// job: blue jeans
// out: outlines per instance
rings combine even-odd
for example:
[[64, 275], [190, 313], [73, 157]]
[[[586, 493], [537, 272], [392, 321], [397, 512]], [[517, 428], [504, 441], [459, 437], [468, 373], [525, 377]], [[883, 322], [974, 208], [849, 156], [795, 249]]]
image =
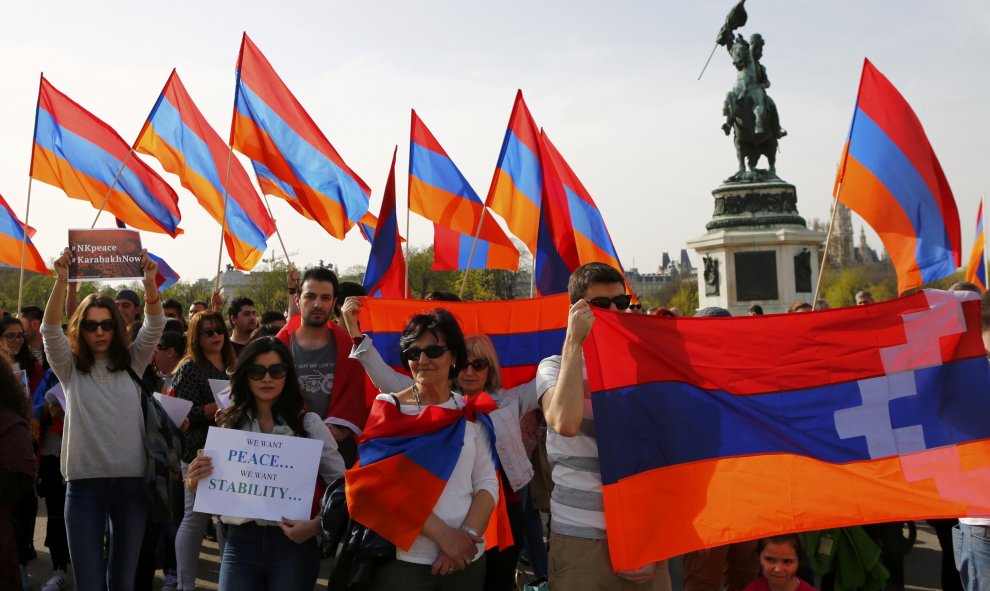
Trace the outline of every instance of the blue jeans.
[[[74, 570], [74, 589], [81, 591], [128, 591], [134, 588], [135, 575], [149, 508], [143, 485], [143, 479], [139, 477], [95, 478], [68, 481], [64, 511], [69, 551]], [[110, 548], [109, 561], [104, 561], [104, 535], [109, 518]]]
[[219, 591], [262, 591], [266, 590], [289, 591], [310, 591], [315, 587], [320, 565], [320, 553], [315, 537], [297, 545], [276, 526], [260, 526], [254, 523], [228, 526], [225, 546], [222, 557], [219, 580]]
[[961, 523], [953, 528], [952, 534], [955, 563], [960, 575], [963, 586], [967, 591], [985, 591], [990, 590], [990, 526], [969, 525]]

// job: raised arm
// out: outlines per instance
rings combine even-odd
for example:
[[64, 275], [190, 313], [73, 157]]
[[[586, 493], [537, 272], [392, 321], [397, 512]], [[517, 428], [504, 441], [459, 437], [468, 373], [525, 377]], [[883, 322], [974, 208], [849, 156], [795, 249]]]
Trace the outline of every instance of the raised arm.
[[[584, 387], [582, 371], [583, 361], [582, 353], [583, 345], [589, 334], [594, 321], [594, 317], [587, 302], [581, 300], [571, 306], [557, 380], [548, 380], [549, 385], [541, 394], [541, 403], [548, 425], [558, 433], [565, 436], [574, 436], [578, 434], [584, 415]], [[540, 372], [544, 369], [545, 360], [541, 365]]]
[[352, 347], [350, 357], [360, 362], [375, 386], [379, 391], [385, 393], [398, 392], [412, 385], [414, 380], [410, 377], [397, 371], [387, 364], [375, 347], [370, 337], [361, 333], [358, 321], [362, 299], [353, 296], [345, 299], [342, 309], [342, 317], [347, 331], [353, 339], [364, 339]]
[[60, 325], [66, 297], [68, 267], [71, 257], [71, 252], [67, 247], [54, 262], [54, 269], [56, 276], [56, 280], [46, 306], [43, 322], [52, 325]]

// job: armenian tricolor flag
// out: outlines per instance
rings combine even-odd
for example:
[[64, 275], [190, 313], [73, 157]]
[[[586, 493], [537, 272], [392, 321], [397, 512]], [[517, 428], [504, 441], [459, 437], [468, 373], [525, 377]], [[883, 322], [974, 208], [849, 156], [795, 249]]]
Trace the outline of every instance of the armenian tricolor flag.
[[524, 101], [522, 91], [518, 90], [497, 163], [495, 173], [486, 202], [488, 206], [506, 221], [510, 232], [525, 243], [530, 252], [535, 255], [537, 251], [537, 237], [541, 206], [543, 175], [540, 161], [539, 134], [538, 128]]
[[836, 309], [815, 313], [717, 319], [646, 317], [595, 310], [596, 323], [584, 350], [602, 473], [604, 504], [612, 566], [619, 571], [695, 550], [779, 534], [881, 522], [990, 515], [990, 406], [986, 401], [990, 370], [981, 338], [979, 296], [972, 292], [927, 291], [869, 306]]
[[174, 237], [183, 231], [177, 227], [180, 221], [177, 195], [163, 179], [145, 163], [131, 153], [131, 148], [112, 128], [53, 87], [46, 79], [42, 77], [36, 114], [36, 123], [30, 177], [62, 189], [69, 197], [90, 202], [97, 209], [102, 208], [135, 229], [169, 234]]
[[394, 152], [379, 217], [381, 224], [372, 240], [372, 245], [363, 285], [367, 293], [373, 297], [402, 298], [405, 294], [406, 267], [401, 248], [401, 238], [398, 230], [396, 209], [395, 171], [396, 153]]
[[[439, 230], [434, 246], [435, 258], [433, 268], [437, 270], [493, 269], [517, 270], [519, 254], [512, 242], [490, 214], [485, 214], [485, 206], [451, 159], [414, 111], [412, 112], [409, 170], [409, 209], [441, 226], [465, 236], [445, 240], [450, 234]], [[472, 244], [477, 233], [478, 239], [471, 256]]]
[[985, 292], [987, 288], [985, 248], [985, 232], [983, 212], [983, 202], [981, 201], [977, 218], [975, 242], [969, 258], [966, 274], [966, 280], [975, 284], [980, 287]]
[[370, 189], [347, 165], [254, 43], [244, 33], [237, 66], [237, 83], [230, 144], [255, 162], [260, 185], [266, 193], [287, 199], [295, 208], [303, 210], [335, 238], [342, 239], [346, 233], [368, 210]]
[[160, 292], [170, 287], [178, 282], [180, 277], [165, 260], [148, 251], [148, 257], [155, 261], [158, 265], [156, 276], [156, 286]]
[[916, 115], [900, 93], [868, 60], [865, 60], [853, 120], [836, 179], [837, 199], [860, 215], [880, 236], [897, 272], [899, 293], [926, 284], [954, 273], [961, 263], [961, 238], [959, 217], [952, 193], [938, 160]]
[[262, 257], [267, 247], [267, 239], [275, 231], [275, 225], [239, 161], [231, 156], [229, 147], [209, 124], [191, 99], [174, 69], [134, 145], [134, 150], [156, 157], [165, 169], [179, 176], [184, 187], [194, 194], [203, 208], [219, 223], [224, 224], [224, 239], [228, 253], [235, 267], [244, 270], [251, 270]]
[[44, 274], [52, 274], [30, 239], [35, 233], [34, 229], [22, 223], [4, 199], [0, 195], [0, 262], [19, 268], [22, 263], [22, 252], [23, 252], [23, 263], [26, 270]]

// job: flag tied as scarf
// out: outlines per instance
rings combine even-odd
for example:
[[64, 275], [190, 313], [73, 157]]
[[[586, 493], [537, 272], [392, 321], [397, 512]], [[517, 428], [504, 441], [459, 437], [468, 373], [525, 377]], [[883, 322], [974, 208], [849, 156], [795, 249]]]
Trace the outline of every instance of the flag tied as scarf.
[[609, 546], [614, 569], [627, 569], [699, 549], [778, 534], [891, 521], [990, 515], [990, 407], [987, 403], [990, 371], [981, 338], [979, 297], [972, 293], [929, 290], [885, 303], [802, 314], [716, 319], [647, 317], [599, 311], [585, 353], [599, 449]]

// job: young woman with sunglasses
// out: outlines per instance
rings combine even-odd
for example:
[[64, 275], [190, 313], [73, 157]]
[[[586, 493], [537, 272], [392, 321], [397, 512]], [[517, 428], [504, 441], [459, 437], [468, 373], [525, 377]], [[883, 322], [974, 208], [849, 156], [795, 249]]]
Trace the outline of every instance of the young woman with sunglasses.
[[[499, 460], [499, 475], [502, 480], [513, 538], [518, 543], [506, 550], [491, 549], [486, 554], [486, 591], [501, 591], [515, 588], [515, 572], [524, 536], [523, 504], [529, 502], [528, 485], [535, 473], [524, 445], [520, 425], [521, 417], [538, 407], [535, 379], [509, 389], [503, 389], [500, 362], [491, 340], [485, 335], [466, 335], [465, 341], [467, 360], [454, 379], [454, 389], [470, 399], [482, 392], [488, 393], [499, 407], [489, 415], [494, 426], [496, 448]], [[361, 363], [377, 388], [383, 392], [396, 392], [410, 387], [414, 381], [411, 377], [395, 370], [385, 362], [368, 336], [361, 333], [358, 324], [361, 302], [360, 298], [352, 297], [346, 299], [342, 309], [345, 326], [356, 342], [350, 355]], [[539, 535], [535, 535], [531, 558], [537, 577], [546, 576], [546, 546], [534, 544]]]
[[26, 372], [28, 380], [29, 396], [37, 386], [44, 374], [44, 369], [33, 354], [25, 338], [26, 334], [21, 320], [13, 317], [5, 317], [0, 320], [0, 351], [6, 354], [8, 358], [13, 364], [13, 368], [16, 374], [22, 370]]
[[[210, 379], [229, 380], [228, 370], [234, 366], [235, 357], [222, 314], [216, 311], [202, 311], [193, 316], [188, 327], [186, 354], [175, 371], [172, 383], [175, 396], [193, 402], [188, 415], [189, 428], [182, 433], [182, 470], [184, 479], [190, 464], [196, 457], [197, 450], [203, 448], [209, 426], [215, 425], [214, 418], [218, 409], [209, 384]], [[202, 545], [204, 529], [211, 523], [211, 515], [193, 511], [195, 491], [186, 489], [184, 513], [175, 537], [178, 591], [191, 591], [196, 588], [196, 569]], [[223, 543], [222, 536], [218, 536], [218, 542]]]
[[[61, 457], [61, 471], [67, 482], [64, 513], [70, 554], [74, 569], [74, 588], [82, 591], [132, 589], [148, 508], [143, 482], [146, 466], [141, 390], [126, 370], [140, 373], [146, 367], [163, 329], [165, 321], [155, 279], [158, 265], [142, 250], [141, 265], [144, 277], [146, 319], [137, 339], [128, 345], [122, 318], [113, 300], [101, 294], [87, 295], [69, 318], [67, 332], [62, 334], [61, 319], [68, 285], [67, 274], [71, 253], [66, 248], [54, 264], [56, 280], [46, 307], [41, 330], [47, 359], [62, 385], [66, 401]], [[103, 561], [104, 536], [109, 517], [109, 560]]]
[[[304, 412], [304, 404], [295, 367], [288, 348], [278, 340], [270, 337], [262, 337], [246, 345], [239, 356], [231, 380], [233, 404], [220, 412], [220, 427], [270, 434], [306, 437], [323, 441], [323, 450], [319, 470], [320, 479], [327, 485], [344, 474], [344, 462], [337, 450], [337, 444], [319, 416], [311, 412]], [[222, 555], [219, 584], [220, 591], [311, 590], [315, 586], [320, 564], [320, 552], [315, 537], [320, 529], [319, 518], [273, 522], [224, 516], [220, 519], [228, 526], [227, 539]], [[190, 465], [185, 485], [194, 490], [199, 481], [212, 473], [212, 462], [208, 456], [198, 455]]]

